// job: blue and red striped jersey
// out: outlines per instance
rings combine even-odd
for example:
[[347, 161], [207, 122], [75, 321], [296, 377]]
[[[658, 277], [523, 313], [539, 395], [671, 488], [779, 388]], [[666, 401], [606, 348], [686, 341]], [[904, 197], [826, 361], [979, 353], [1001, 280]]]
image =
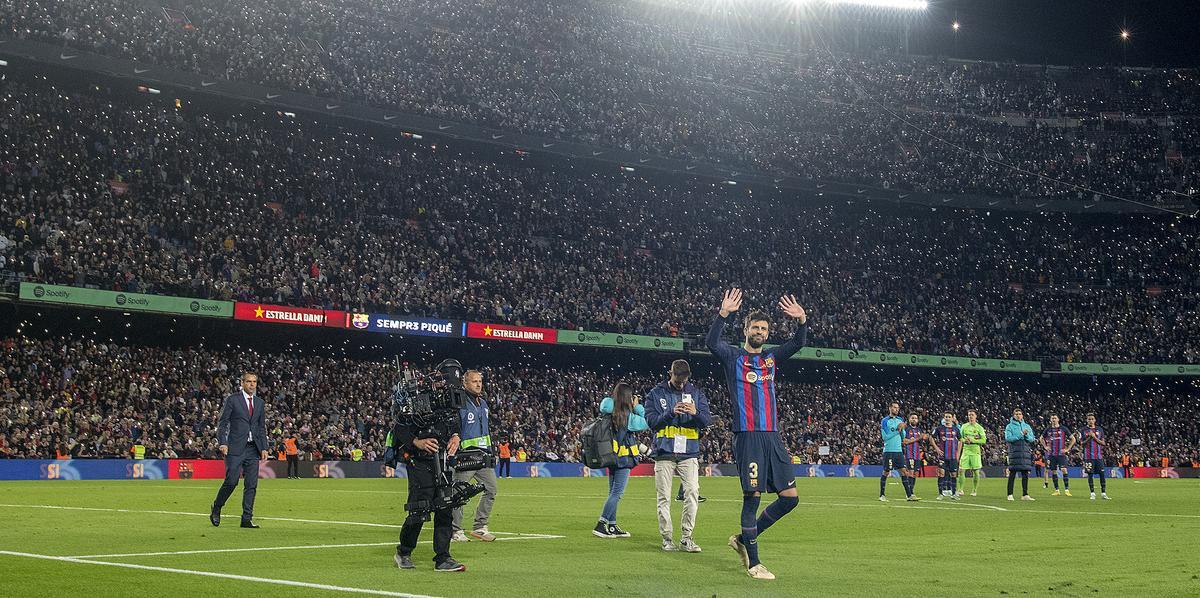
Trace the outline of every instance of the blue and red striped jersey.
[[947, 459], [957, 459], [961, 441], [960, 429], [956, 426], [947, 426], [943, 425], [936, 428], [934, 432], [934, 440], [939, 443], [939, 446]]
[[1046, 456], [1059, 456], [1064, 454], [1068, 442], [1071, 436], [1071, 431], [1063, 425], [1058, 427], [1050, 427], [1043, 430], [1042, 437], [1047, 447], [1046, 452]]
[[[922, 457], [921, 448], [921, 443], [919, 440], [916, 442], [912, 442], [903, 446], [904, 455], [906, 459], [910, 459], [919, 461]], [[910, 426], [905, 429], [905, 439], [910, 440], [914, 438], [920, 438], [921, 433], [917, 427]]]
[[[1105, 440], [1105, 435], [1103, 429], [1098, 426], [1094, 428], [1084, 428], [1080, 430], [1080, 438], [1083, 445], [1083, 453], [1084, 459], [1092, 460], [1095, 459], [1103, 459], [1103, 447], [1096, 440]], [[1096, 438], [1087, 437], [1089, 432], [1095, 432]]]
[[749, 353], [742, 347], [735, 347], [722, 340], [721, 336], [728, 318], [718, 318], [714, 320], [706, 339], [707, 346], [722, 363], [732, 403], [732, 432], [778, 431], [778, 402], [775, 383], [778, 362], [789, 358], [802, 348], [806, 342], [807, 326], [803, 325], [798, 328], [794, 337], [782, 345], [768, 349], [764, 348], [761, 353]]

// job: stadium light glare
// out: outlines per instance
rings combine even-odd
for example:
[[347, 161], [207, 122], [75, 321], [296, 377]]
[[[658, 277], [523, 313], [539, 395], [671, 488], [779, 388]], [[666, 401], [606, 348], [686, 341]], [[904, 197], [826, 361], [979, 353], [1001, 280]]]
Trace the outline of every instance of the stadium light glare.
[[926, 0], [831, 0], [831, 4], [853, 5], [870, 7], [915, 10], [926, 10], [930, 3]]
[[1121, 30], [1119, 35], [1122, 40], [1128, 40], [1130, 36], [1130, 34], [1128, 30]]
[[956, 21], [952, 23], [952, 28], [956, 33], [960, 28], [960, 23]]

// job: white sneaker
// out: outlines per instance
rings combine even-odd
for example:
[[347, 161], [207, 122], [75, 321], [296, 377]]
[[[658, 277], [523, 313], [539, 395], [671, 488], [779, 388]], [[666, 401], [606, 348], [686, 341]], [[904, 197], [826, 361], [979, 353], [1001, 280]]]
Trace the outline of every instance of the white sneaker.
[[496, 540], [496, 536], [485, 527], [471, 531], [470, 535], [471, 537], [485, 542], [492, 542]]
[[1096, 499], [1096, 494], [1093, 492], [1091, 492], [1089, 497], [1091, 501]]
[[760, 564], [748, 569], [748, 575], [755, 579], [770, 580], [774, 580], [775, 576], [770, 572], [761, 564]]
[[662, 542], [662, 550], [668, 552], [673, 552], [678, 550], [678, 548], [672, 539], [666, 539], [664, 538]]
[[452, 542], [469, 542], [470, 539], [463, 530], [457, 530], [453, 535], [451, 539]]
[[729, 537], [728, 545], [737, 552], [743, 564], [743, 566], [749, 569], [749, 556], [748, 552], [736, 534]]
[[1110, 497], [1108, 497], [1106, 493], [1102, 492], [1101, 494], [1101, 498], [1104, 500], [1111, 500]]
[[1032, 497], [1028, 495], [1024, 495], [1021, 499], [1023, 501], [1033, 501], [1036, 500]]
[[[957, 496], [962, 497], [965, 495], [965, 491], [964, 490], [960, 490], [958, 491], [957, 492]], [[974, 496], [974, 492], [973, 491], [972, 496]]]
[[702, 552], [702, 549], [694, 542], [692, 538], [682, 538], [679, 546], [679, 550], [690, 553], [697, 553]]
[[975, 497], [977, 496], [977, 492], [976, 491], [972, 491], [970, 494], [970, 496]]
[[1015, 500], [1013, 495], [1008, 495], [1007, 498], [1008, 501], [1013, 501]]
[[881, 495], [878, 499], [882, 502], [887, 502], [888, 500], [886, 497], [886, 496]]

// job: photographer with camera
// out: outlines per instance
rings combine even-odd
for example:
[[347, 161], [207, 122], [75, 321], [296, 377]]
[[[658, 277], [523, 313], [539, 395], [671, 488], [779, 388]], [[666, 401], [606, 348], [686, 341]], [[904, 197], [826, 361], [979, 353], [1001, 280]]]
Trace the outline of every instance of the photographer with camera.
[[400, 569], [414, 569], [411, 557], [424, 523], [432, 517], [434, 525], [435, 572], [463, 572], [467, 568], [450, 556], [453, 510], [466, 502], [483, 487], [453, 483], [454, 468], [460, 445], [460, 431], [459, 411], [465, 401], [461, 386], [462, 367], [456, 360], [446, 360], [437, 366], [436, 373], [424, 380], [419, 380], [407, 369], [393, 397], [392, 413], [395, 420], [392, 432], [388, 435], [385, 463], [394, 467], [397, 460], [403, 458], [407, 471], [408, 498], [405, 508], [409, 513], [402, 526], [395, 561]]
[[[495, 541], [496, 536], [488, 531], [488, 523], [497, 491], [496, 472], [492, 469], [493, 461], [492, 445], [489, 433], [488, 406], [482, 395], [483, 391], [483, 374], [476, 370], [468, 370], [463, 376], [463, 388], [467, 393], [467, 399], [460, 411], [459, 416], [461, 427], [460, 435], [462, 439], [459, 447], [464, 450], [477, 450], [485, 453], [489, 466], [473, 471], [456, 471], [454, 478], [456, 482], [470, 482], [478, 480], [485, 489], [478, 504], [470, 537], [486, 542]], [[462, 526], [463, 507], [457, 507], [453, 513], [453, 532], [452, 541], [470, 541]]]

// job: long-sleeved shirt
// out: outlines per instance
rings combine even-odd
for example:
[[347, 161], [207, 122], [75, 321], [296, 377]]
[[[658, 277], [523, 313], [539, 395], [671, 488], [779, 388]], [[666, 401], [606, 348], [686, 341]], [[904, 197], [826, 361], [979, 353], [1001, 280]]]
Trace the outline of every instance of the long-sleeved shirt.
[[902, 442], [902, 435], [899, 429], [900, 424], [904, 422], [903, 418], [889, 415], [881, 420], [881, 437], [884, 445], [883, 452], [901, 452]]
[[[1083, 449], [1083, 455], [1084, 459], [1092, 460], [1103, 459], [1104, 454], [1103, 452], [1104, 448], [1097, 440], [1105, 441], [1106, 437], [1104, 431], [1101, 427], [1097, 426], [1093, 428], [1082, 428], [1079, 433]], [[1088, 436], [1088, 432], [1094, 432], [1095, 438]]]
[[962, 426], [960, 431], [963, 442], [963, 448], [962, 452], [963, 456], [981, 456], [981, 447], [986, 443], [987, 437], [986, 431], [981, 424], [968, 422]]
[[757, 353], [749, 353], [742, 347], [736, 347], [722, 340], [722, 334], [729, 317], [718, 317], [713, 322], [706, 338], [706, 345], [722, 364], [730, 396], [733, 403], [731, 429], [734, 433], [757, 431], [778, 432], [777, 398], [775, 383], [777, 362], [791, 357], [806, 344], [807, 324], [798, 327], [793, 337], [783, 344]]
[[[682, 389], [675, 389], [669, 381], [664, 381], [649, 391], [644, 401], [645, 417], [650, 429], [656, 433], [652, 455], [656, 458], [684, 459], [700, 457], [699, 433], [710, 424], [711, 418], [708, 400], [702, 390], [690, 382], [685, 383]], [[686, 396], [697, 409], [696, 415], [674, 412], [676, 405], [684, 400]]]

